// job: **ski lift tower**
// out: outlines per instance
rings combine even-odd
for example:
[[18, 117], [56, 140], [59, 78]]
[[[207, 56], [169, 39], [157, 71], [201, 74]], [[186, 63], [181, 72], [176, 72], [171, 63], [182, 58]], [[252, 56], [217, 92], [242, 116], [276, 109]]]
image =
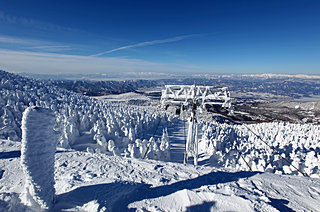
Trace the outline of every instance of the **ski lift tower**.
[[191, 112], [188, 122], [189, 122], [185, 152], [184, 157], [184, 163], [186, 164], [188, 160], [189, 155], [194, 157], [194, 165], [197, 165], [198, 151], [197, 128], [197, 115], [196, 113], [197, 109], [204, 110], [208, 109], [208, 107], [219, 108], [219, 110], [223, 110], [227, 111], [230, 109], [231, 105], [230, 93], [228, 92], [227, 87], [202, 86], [188, 85], [165, 85], [165, 89], [162, 90], [161, 103], [162, 107], [166, 109], [170, 106], [178, 107], [177, 110], [180, 111], [184, 111], [189, 109]]

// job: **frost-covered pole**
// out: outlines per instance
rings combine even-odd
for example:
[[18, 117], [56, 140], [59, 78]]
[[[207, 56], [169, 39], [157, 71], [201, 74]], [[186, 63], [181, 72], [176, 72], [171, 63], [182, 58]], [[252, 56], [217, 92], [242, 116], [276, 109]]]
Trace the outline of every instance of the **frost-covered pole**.
[[193, 134], [193, 138], [192, 136], [194, 146], [193, 149], [194, 165], [198, 165], [198, 131], [197, 118], [196, 114], [197, 106], [196, 100], [195, 99], [192, 106], [193, 108], [193, 130], [192, 128]]
[[198, 157], [198, 148], [197, 129], [196, 110], [197, 105], [194, 102], [192, 105], [192, 111], [191, 116], [189, 120], [188, 133], [186, 147], [186, 149], [184, 157], [184, 164], [186, 164], [188, 160], [188, 155], [191, 154], [194, 158], [194, 165], [197, 165], [198, 163], [197, 159]]
[[23, 170], [26, 176], [24, 196], [23, 194], [22, 200], [25, 204], [35, 208], [39, 207], [45, 209], [52, 208], [54, 200], [55, 191], [54, 186], [54, 166], [55, 158], [54, 160], [57, 142], [57, 135], [53, 129], [55, 122], [55, 114], [50, 110], [37, 107], [29, 107], [24, 111], [22, 121], [22, 133], [21, 156], [21, 162]]
[[162, 107], [166, 108], [171, 105], [174, 106], [179, 106], [182, 108], [187, 108], [190, 106], [192, 107], [191, 116], [189, 123], [188, 134], [184, 158], [184, 163], [186, 164], [188, 159], [188, 155], [192, 155], [194, 158], [194, 164], [197, 165], [198, 149], [196, 112], [197, 108], [206, 109], [208, 105], [214, 107], [220, 106], [221, 109], [225, 109], [229, 110], [231, 106], [230, 100], [230, 94], [227, 90], [227, 87], [202, 86], [188, 85], [166, 85], [164, 90], [162, 91], [161, 102]]

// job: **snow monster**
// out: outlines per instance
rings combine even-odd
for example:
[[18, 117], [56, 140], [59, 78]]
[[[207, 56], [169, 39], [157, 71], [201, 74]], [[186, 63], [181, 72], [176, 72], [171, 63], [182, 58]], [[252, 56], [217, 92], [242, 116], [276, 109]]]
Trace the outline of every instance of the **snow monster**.
[[26, 176], [24, 195], [21, 198], [23, 203], [31, 207], [38, 208], [49, 209], [53, 207], [55, 193], [54, 184], [54, 170], [55, 154], [58, 137], [54, 130], [55, 120], [55, 115], [51, 110], [32, 106], [34, 107], [29, 107], [24, 111], [22, 121], [22, 133], [21, 156], [21, 162], [23, 170]]

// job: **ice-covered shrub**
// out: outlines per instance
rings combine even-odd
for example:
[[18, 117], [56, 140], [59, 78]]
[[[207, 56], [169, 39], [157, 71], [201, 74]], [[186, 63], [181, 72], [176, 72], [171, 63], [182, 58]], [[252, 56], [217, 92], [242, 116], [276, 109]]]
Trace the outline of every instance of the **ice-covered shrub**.
[[159, 139], [155, 140], [153, 136], [149, 140], [143, 139], [144, 140], [137, 139], [136, 138], [135, 143], [129, 144], [127, 149], [125, 150], [126, 154], [126, 156], [128, 156], [132, 158], [144, 158], [146, 155], [146, 158], [150, 159], [168, 161], [170, 160], [170, 141], [168, 135], [167, 128], [163, 129], [163, 133], [161, 139]]
[[[160, 120], [162, 124], [175, 118], [151, 109], [146, 110], [135, 106], [130, 106], [123, 104], [107, 103], [53, 86], [48, 82], [31, 79], [23, 77], [0, 70], [0, 138], [21, 141], [21, 126], [22, 112], [29, 106], [37, 106], [50, 109], [54, 111], [56, 116], [56, 130], [60, 132], [59, 141], [59, 146], [66, 148], [76, 148], [84, 150], [89, 146], [93, 151], [104, 152], [111, 152], [115, 154], [120, 154], [127, 148], [129, 143], [134, 143], [137, 138], [144, 139], [147, 132], [154, 131]], [[108, 140], [114, 140], [115, 152], [106, 149]]]
[[[272, 123], [265, 123], [246, 125], [233, 125], [212, 123], [203, 125], [203, 134], [199, 146], [201, 152], [211, 155], [211, 163], [217, 165], [224, 167], [232, 167], [241, 170], [248, 170], [246, 161], [253, 171], [266, 171], [275, 173], [296, 174], [301, 174], [293, 167], [294, 166], [305, 173], [310, 176], [315, 177], [320, 177], [320, 125], [304, 124]], [[269, 145], [267, 145], [254, 134], [258, 134]], [[290, 166], [283, 158], [286, 158], [293, 166]]]

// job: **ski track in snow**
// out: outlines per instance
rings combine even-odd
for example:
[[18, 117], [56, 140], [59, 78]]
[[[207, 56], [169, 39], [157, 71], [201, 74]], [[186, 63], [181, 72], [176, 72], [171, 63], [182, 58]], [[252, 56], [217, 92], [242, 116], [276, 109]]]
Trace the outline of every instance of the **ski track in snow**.
[[187, 130], [187, 125], [185, 126], [186, 128], [184, 133], [184, 126], [183, 128], [184, 122], [185, 121], [179, 121], [174, 125], [167, 128], [168, 130], [169, 137], [171, 144], [170, 151], [171, 157], [171, 161], [176, 162], [182, 163], [183, 162], [185, 147], [185, 142]]

